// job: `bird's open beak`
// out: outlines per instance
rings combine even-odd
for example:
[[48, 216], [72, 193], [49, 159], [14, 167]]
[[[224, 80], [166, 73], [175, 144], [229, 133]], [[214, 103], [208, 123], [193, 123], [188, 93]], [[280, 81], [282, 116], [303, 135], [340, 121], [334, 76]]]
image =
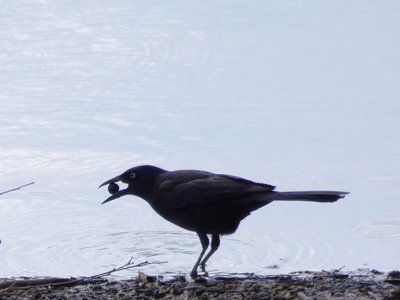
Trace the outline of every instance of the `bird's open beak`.
[[[129, 194], [129, 190], [128, 192], [129, 187], [128, 185], [128, 188], [121, 190], [111, 195], [111, 196], [101, 203], [102, 204], [104, 204], [110, 201], [117, 199], [121, 197]], [[108, 180], [100, 185], [99, 188], [109, 184], [111, 183], [115, 183], [116, 182], [121, 181], [121, 180], [120, 176], [118, 176]]]

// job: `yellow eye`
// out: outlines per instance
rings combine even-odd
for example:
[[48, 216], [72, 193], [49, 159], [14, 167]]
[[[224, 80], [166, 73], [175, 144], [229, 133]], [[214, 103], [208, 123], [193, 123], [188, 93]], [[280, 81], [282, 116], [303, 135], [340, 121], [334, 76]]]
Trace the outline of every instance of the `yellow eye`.
[[133, 172], [130, 173], [130, 178], [133, 179], [136, 177], [136, 174]]

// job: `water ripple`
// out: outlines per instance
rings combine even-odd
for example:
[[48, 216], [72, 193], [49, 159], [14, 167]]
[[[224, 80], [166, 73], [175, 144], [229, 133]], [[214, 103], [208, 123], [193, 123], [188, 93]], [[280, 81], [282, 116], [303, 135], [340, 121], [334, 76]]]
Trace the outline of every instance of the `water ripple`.
[[394, 221], [375, 221], [362, 224], [355, 227], [349, 230], [358, 236], [363, 238], [372, 239], [379, 239], [383, 240], [390, 239], [400, 239], [400, 221]]

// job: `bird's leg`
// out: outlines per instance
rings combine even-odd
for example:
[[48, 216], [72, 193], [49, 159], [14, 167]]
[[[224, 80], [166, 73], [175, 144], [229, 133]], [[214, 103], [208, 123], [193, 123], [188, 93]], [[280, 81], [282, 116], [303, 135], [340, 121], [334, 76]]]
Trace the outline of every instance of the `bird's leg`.
[[205, 265], [208, 260], [217, 250], [220, 244], [220, 239], [218, 234], [214, 234], [212, 235], [211, 248], [210, 250], [204, 259], [200, 262], [200, 266], [201, 266], [203, 272], [205, 272]]
[[206, 234], [197, 232], [199, 233], [197, 233], [200, 240], [202, 246], [202, 250], [191, 272], [191, 276], [192, 278], [196, 278], [197, 276], [197, 269], [205, 252], [209, 245], [209, 239]]

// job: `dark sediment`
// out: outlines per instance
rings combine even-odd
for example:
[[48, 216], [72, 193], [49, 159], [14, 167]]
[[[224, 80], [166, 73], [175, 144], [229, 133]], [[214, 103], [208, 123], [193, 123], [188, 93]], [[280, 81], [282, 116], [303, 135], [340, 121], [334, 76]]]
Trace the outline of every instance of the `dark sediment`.
[[375, 271], [370, 271], [366, 274], [349, 274], [337, 272], [301, 272], [287, 275], [258, 277], [227, 277], [201, 278], [194, 281], [179, 277], [169, 280], [162, 280], [142, 274], [138, 279], [116, 281], [111, 279], [81, 280], [64, 281], [59, 279], [38, 279], [0, 280], [0, 299], [144, 299], [258, 299], [298, 299], [302, 300], [321, 299], [378, 299], [391, 300], [400, 299], [400, 272], [395, 271], [385, 274]]

